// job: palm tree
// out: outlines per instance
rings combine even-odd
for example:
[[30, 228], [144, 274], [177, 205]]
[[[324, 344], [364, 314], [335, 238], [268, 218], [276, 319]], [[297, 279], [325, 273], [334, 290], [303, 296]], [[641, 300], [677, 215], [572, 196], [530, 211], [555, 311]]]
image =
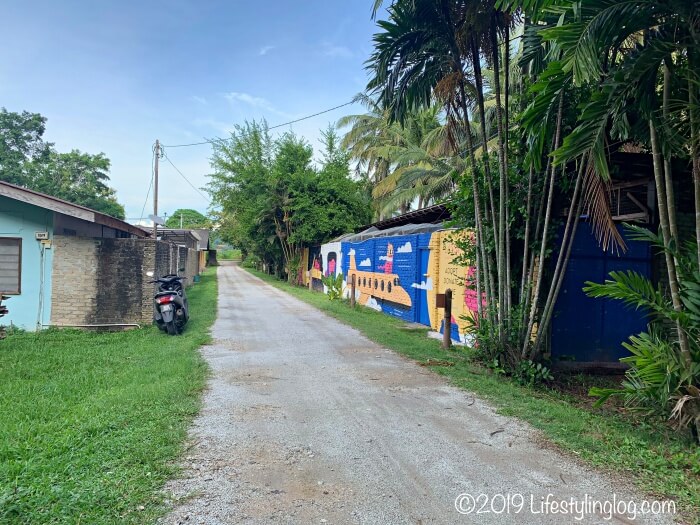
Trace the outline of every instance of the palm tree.
[[454, 189], [454, 179], [457, 173], [449, 163], [451, 152], [446, 156], [446, 143], [445, 126], [441, 121], [438, 107], [434, 106], [409, 114], [404, 122], [390, 121], [386, 113], [381, 111], [374, 100], [362, 94], [355, 99], [363, 102], [370, 110], [367, 114], [346, 116], [340, 119], [337, 126], [350, 128], [343, 138], [342, 145], [347, 148], [356, 161], [358, 170], [366, 169], [370, 172], [373, 185], [373, 194], [380, 216], [389, 215], [397, 210], [406, 211], [411, 204], [417, 201], [419, 209], [434, 200], [447, 196]]
[[[539, 31], [543, 38], [556, 44], [562, 51], [562, 61], [555, 66], [568, 73], [575, 86], [597, 86], [578, 118], [578, 124], [555, 153], [556, 163], [561, 164], [580, 158], [588, 163], [585, 194], [587, 198], [586, 206], [593, 211], [594, 224], [605, 246], [617, 233], [609, 214], [604, 213], [605, 187], [610, 178], [606, 157], [608, 139], [627, 139], [632, 132], [652, 149], [660, 226], [666, 247], [677, 243], [670, 157], [674, 153], [692, 157], [696, 202], [700, 201], [700, 186], [697, 170], [697, 140], [691, 132], [696, 128], [694, 102], [697, 90], [692, 64], [698, 45], [698, 20], [700, 16], [699, 3], [680, 0], [646, 0], [619, 3], [606, 0], [594, 0], [585, 3], [580, 11], [562, 3], [561, 9], [566, 23]], [[671, 97], [669, 92], [670, 66], [688, 77], [688, 102], [675, 111], [675, 118], [681, 120], [691, 115], [685, 136], [674, 136], [669, 105]], [[678, 263], [671, 251], [666, 250], [666, 261], [672, 302], [677, 312], [683, 311], [676, 270]], [[678, 329], [682, 352], [689, 361], [688, 344], [680, 325]], [[630, 128], [631, 114], [646, 123], [646, 131]], [[700, 215], [696, 214], [696, 237], [700, 239]], [[551, 310], [545, 317], [545, 326], [551, 316]]]

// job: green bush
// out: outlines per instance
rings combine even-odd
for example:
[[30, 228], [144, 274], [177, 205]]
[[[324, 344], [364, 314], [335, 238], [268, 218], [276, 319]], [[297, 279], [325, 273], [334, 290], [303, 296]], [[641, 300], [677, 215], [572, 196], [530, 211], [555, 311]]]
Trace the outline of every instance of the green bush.
[[[629, 226], [633, 239], [647, 241], [664, 250], [671, 251], [678, 263], [678, 282], [681, 301], [685, 309], [677, 312], [660, 287], [656, 287], [649, 279], [633, 271], [611, 272], [610, 278], [602, 284], [587, 282], [584, 290], [589, 296], [621, 300], [628, 306], [648, 311], [651, 317], [648, 331], [632, 336], [622, 345], [632, 354], [620, 360], [630, 366], [620, 389], [593, 388], [589, 391], [592, 396], [598, 397], [598, 405], [612, 396], [621, 396], [628, 407], [653, 415], [669, 418], [680, 428], [691, 428], [697, 433], [700, 422], [700, 279], [694, 245], [685, 247], [682, 252], [672, 247], [665, 247], [660, 236], [640, 227]], [[679, 329], [688, 339], [690, 355], [684, 355], [681, 350]]]
[[335, 276], [326, 276], [322, 277], [322, 282], [326, 288], [326, 292], [329, 300], [339, 300], [342, 298], [343, 286], [343, 274], [339, 274]]

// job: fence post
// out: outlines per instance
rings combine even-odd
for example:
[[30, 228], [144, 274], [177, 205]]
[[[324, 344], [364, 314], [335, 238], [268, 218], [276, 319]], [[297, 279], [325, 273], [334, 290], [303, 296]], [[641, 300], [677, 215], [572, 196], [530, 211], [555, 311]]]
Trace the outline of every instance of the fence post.
[[356, 275], [352, 273], [351, 280], [351, 287], [350, 302], [350, 306], [353, 307], [355, 306], [356, 283]]
[[443, 335], [443, 343], [442, 345], [444, 349], [449, 349], [451, 346], [451, 338], [452, 296], [452, 290], [448, 288], [445, 292], [444, 322]]

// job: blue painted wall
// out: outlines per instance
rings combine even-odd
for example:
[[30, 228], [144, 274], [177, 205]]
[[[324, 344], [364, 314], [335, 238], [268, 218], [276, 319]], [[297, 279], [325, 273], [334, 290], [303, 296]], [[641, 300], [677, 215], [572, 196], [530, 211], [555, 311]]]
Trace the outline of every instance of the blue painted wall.
[[651, 249], [648, 243], [630, 240], [625, 234], [624, 228], [618, 227], [627, 245], [627, 252], [618, 254], [602, 251], [591, 230], [590, 224], [583, 221], [579, 225], [572, 249], [571, 256], [555, 308], [552, 323], [552, 358], [579, 362], [615, 362], [630, 353], [621, 345], [630, 336], [645, 330], [648, 322], [645, 312], [626, 307], [621, 301], [589, 298], [582, 290], [586, 281], [601, 283], [605, 281], [611, 271], [632, 270], [649, 277], [651, 273]]
[[[9, 315], [0, 319], [0, 323], [7, 325], [11, 323], [24, 329], [35, 330], [38, 322], [48, 325], [50, 317], [52, 249], [44, 249], [43, 257], [40, 242], [35, 239], [35, 232], [46, 230], [53, 239], [53, 212], [45, 209], [0, 196], [0, 237], [18, 237], [22, 239], [21, 295], [11, 295], [7, 303]], [[40, 300], [43, 287], [43, 307]], [[42, 269], [44, 278], [42, 286]]]
[[[369, 306], [388, 314], [402, 319], [408, 322], [419, 322], [420, 316], [420, 291], [413, 284], [420, 281], [420, 271], [421, 271], [418, 235], [398, 236], [372, 239], [358, 243], [342, 243], [342, 251], [343, 259], [342, 264], [343, 274], [347, 275], [350, 263], [350, 251], [354, 250], [357, 269], [361, 271], [380, 273], [388, 273], [397, 275], [400, 285], [409, 296], [411, 300], [410, 306], [396, 303], [383, 299], [373, 299]], [[387, 256], [389, 242], [393, 247], [394, 251], [393, 260], [389, 261]], [[388, 263], [391, 267], [390, 271], [385, 267]]]

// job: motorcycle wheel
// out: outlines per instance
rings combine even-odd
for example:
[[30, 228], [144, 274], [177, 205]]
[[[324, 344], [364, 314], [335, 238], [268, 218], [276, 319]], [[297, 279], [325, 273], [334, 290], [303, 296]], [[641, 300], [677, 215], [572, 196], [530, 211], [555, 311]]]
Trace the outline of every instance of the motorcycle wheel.
[[169, 335], [177, 335], [179, 331], [177, 326], [174, 320], [172, 320], [172, 321], [166, 324], [167, 331]]

